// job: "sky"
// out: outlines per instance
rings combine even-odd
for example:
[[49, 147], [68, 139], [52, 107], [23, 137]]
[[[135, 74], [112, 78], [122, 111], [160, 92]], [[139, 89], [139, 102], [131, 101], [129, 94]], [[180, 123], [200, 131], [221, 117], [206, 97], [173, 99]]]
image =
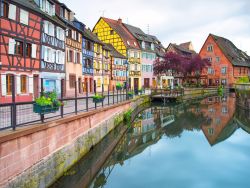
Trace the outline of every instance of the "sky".
[[64, 3], [76, 14], [75, 17], [92, 29], [100, 17], [104, 15], [104, 17], [115, 19], [121, 18], [124, 22], [141, 28], [146, 33], [157, 36], [157, 37], [166, 48], [169, 43], [176, 43], [177, 44], [185, 42], [192, 41], [195, 50], [199, 52], [209, 33], [224, 37], [230, 40], [240, 49], [246, 52], [250, 55], [250, 0], [59, 0]]

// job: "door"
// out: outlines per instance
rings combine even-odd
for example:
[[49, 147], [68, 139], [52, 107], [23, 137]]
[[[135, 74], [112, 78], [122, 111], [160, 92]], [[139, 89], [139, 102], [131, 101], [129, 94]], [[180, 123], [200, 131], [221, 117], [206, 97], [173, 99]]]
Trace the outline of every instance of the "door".
[[209, 79], [209, 86], [212, 86], [213, 82], [212, 83], [212, 79]]
[[38, 98], [39, 96], [39, 79], [38, 75], [34, 75], [33, 81], [34, 93], [34, 99]]
[[81, 84], [82, 84], [81, 78], [78, 78], [78, 92], [81, 93], [81, 88], [82, 88]]
[[138, 78], [134, 78], [134, 87], [135, 91], [138, 91], [139, 81], [139, 79]]
[[90, 89], [89, 92], [93, 92], [93, 81], [91, 77], [89, 80], [89, 85]]
[[84, 78], [84, 92], [87, 92], [88, 82], [88, 78]]
[[149, 84], [150, 80], [149, 78], [144, 78], [144, 88], [149, 88]]

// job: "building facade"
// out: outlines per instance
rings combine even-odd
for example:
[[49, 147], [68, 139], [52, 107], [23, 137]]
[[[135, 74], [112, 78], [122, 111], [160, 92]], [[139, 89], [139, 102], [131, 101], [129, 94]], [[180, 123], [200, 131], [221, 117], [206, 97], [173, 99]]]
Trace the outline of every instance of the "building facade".
[[128, 58], [129, 68], [129, 86], [133, 89], [140, 89], [141, 87], [141, 51], [139, 45], [137, 41], [124, 25], [121, 19], [115, 20], [110, 19], [101, 17], [98, 21], [93, 29], [93, 32], [97, 35], [99, 39], [105, 43], [110, 44], [120, 53], [124, 56]]
[[203, 71], [207, 74], [207, 79], [204, 81], [206, 85], [213, 86], [223, 85], [227, 86], [232, 87], [237, 80], [241, 77], [245, 77], [249, 76], [250, 70], [250, 58], [247, 54], [236, 47], [232, 42], [227, 39], [211, 34], [210, 33], [199, 53], [202, 58], [206, 58], [212, 64]]
[[15, 98], [16, 102], [30, 101], [37, 97], [39, 92], [39, 78], [41, 42], [40, 43], [41, 29], [41, 15], [35, 11], [36, 7], [27, 1], [19, 1], [15, 0], [11, 1], [5, 0], [0, 2], [1, 3], [0, 18], [0, 82], [1, 85], [0, 90], [0, 103], [8, 103], [12, 102], [12, 94], [13, 90], [12, 83], [12, 79], [14, 76], [15, 94]]
[[55, 11], [56, 3], [59, 1], [53, 0], [43, 0], [41, 1], [34, 1], [43, 13], [42, 19], [42, 23], [41, 46], [42, 44], [41, 57], [40, 78], [43, 78], [43, 85], [45, 91], [56, 91], [60, 96], [61, 92], [61, 82], [65, 82], [65, 33], [66, 27], [64, 23], [56, 16]]
[[83, 89], [82, 84], [83, 80], [82, 75], [82, 31], [85, 29], [80, 27], [82, 26], [76, 27], [74, 24], [74, 12], [71, 11], [66, 5], [61, 3], [57, 3], [56, 6], [56, 13], [62, 22], [67, 26], [66, 31], [66, 38], [65, 42], [66, 46], [66, 60], [65, 65], [66, 79], [65, 83], [66, 87], [65, 94], [66, 92], [66, 97], [70, 97], [75, 96], [75, 90], [77, 90], [77, 95], [79, 95], [83, 94]]

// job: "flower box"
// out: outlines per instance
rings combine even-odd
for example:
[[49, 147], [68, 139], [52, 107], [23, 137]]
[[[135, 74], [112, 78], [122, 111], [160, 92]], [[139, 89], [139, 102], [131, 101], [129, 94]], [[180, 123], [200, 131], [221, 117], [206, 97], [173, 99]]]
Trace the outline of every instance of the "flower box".
[[105, 97], [101, 97], [103, 98], [93, 98], [93, 102], [96, 103], [100, 103], [104, 101]]
[[116, 90], [122, 90], [122, 86], [116, 86]]
[[43, 114], [54, 113], [59, 110], [59, 106], [51, 106], [53, 105], [42, 106], [35, 103], [33, 105], [33, 111], [34, 113]]

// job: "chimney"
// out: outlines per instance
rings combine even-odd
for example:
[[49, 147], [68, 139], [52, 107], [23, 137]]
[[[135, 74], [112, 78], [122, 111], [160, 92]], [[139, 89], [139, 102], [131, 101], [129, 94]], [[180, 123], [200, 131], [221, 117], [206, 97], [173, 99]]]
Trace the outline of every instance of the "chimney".
[[122, 24], [122, 19], [120, 17], [118, 20], [119, 25], [120, 24]]

